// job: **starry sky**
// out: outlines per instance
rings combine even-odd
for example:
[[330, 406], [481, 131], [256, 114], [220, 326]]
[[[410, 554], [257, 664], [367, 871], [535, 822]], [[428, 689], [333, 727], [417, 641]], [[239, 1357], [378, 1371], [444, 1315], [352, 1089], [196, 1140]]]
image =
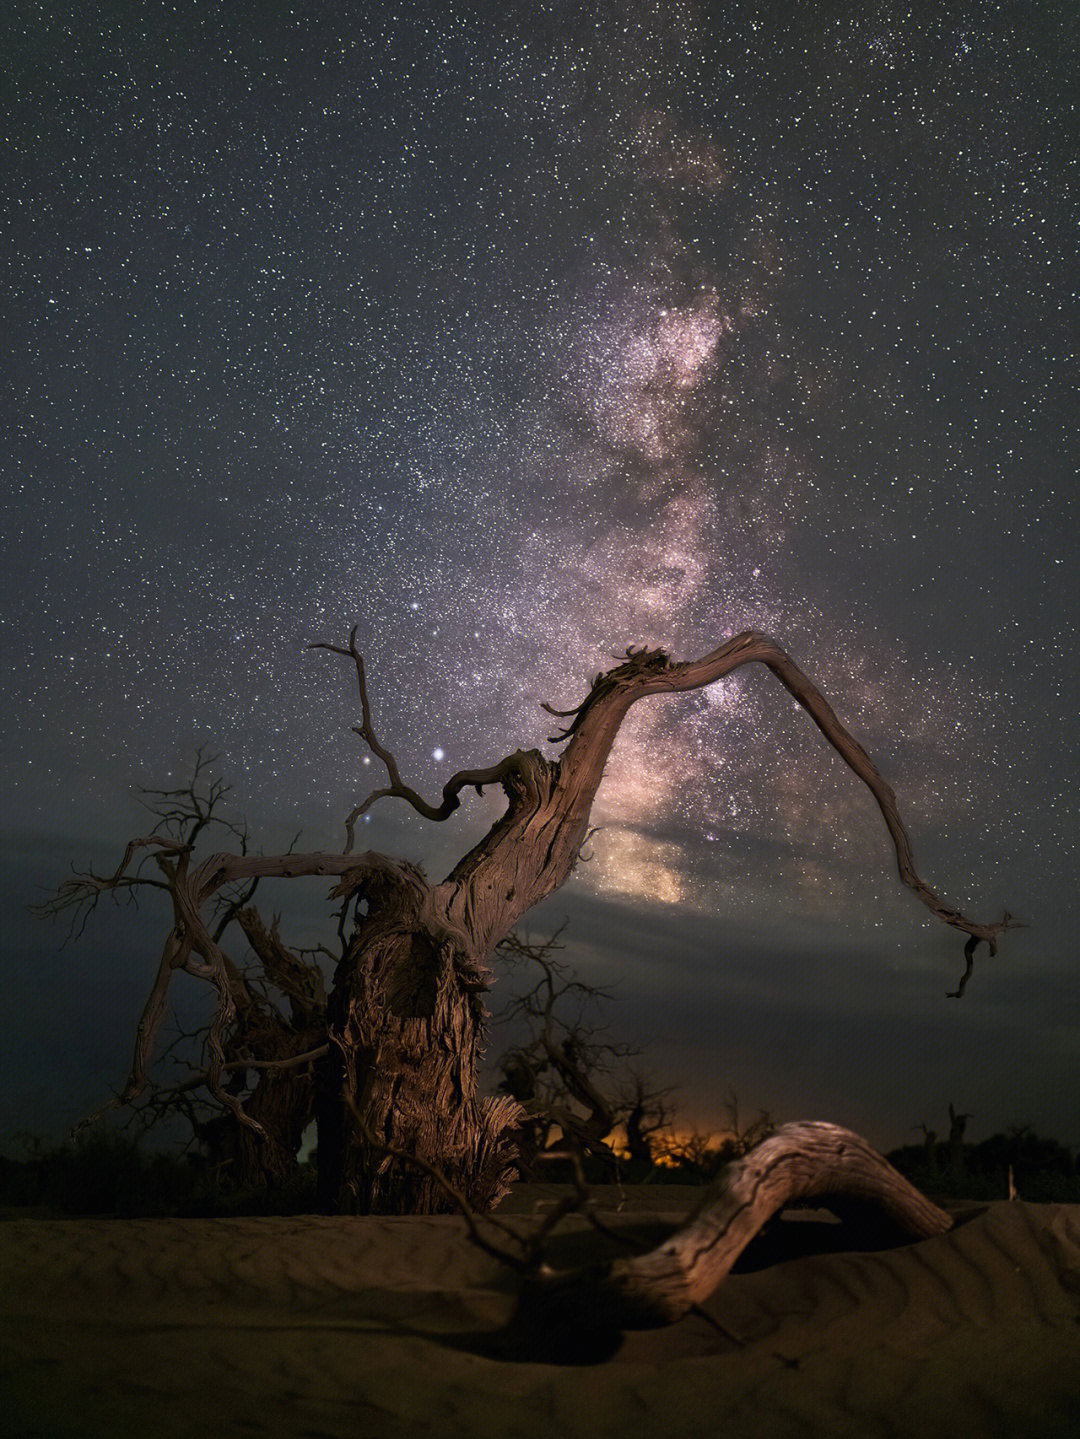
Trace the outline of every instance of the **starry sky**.
[[[955, 1001], [963, 945], [902, 888], [874, 802], [769, 674], [742, 672], [703, 693], [640, 704], [625, 725], [596, 803], [589, 862], [527, 922], [537, 938], [565, 921], [566, 959], [612, 992], [612, 1033], [642, 1045], [641, 1068], [674, 1083], [686, 1122], [714, 1123], [729, 1092], [782, 1118], [830, 1118], [892, 1145], [969, 1109], [973, 1138], [1021, 1122], [1080, 1144], [1076, 841], [1078, 347], [1080, 343], [1080, 17], [1070, 3], [697, 4], [649, 0], [177, 4], [13, 4], [6, 13], [6, 334], [11, 376], [4, 455], [4, 1026], [9, 1039], [0, 1135], [74, 1123], [119, 1080], [167, 916], [145, 908], [101, 913], [76, 945], [25, 911], [71, 862], [111, 869], [128, 837], [147, 828], [133, 787], [180, 782], [200, 745], [215, 756], [257, 848], [340, 848], [345, 813], [382, 778], [349, 728], [359, 709], [350, 667], [304, 645], [360, 629], [379, 732], [412, 784], [433, 796], [456, 768], [487, 764], [554, 732], [540, 700], [566, 709], [632, 643], [690, 658], [747, 626], [770, 632], [819, 685], [895, 787], [924, 879], [977, 919], [1025, 919]], [[390, 800], [372, 810], [360, 843], [447, 870], [499, 812], [494, 793], [434, 826]], [[298, 941], [315, 942], [321, 899], [266, 889]]]

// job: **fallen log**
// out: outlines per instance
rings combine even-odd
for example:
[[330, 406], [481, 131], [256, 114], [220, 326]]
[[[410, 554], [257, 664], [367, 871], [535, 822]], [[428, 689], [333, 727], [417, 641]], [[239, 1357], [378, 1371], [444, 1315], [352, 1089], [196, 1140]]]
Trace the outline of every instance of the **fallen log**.
[[756, 1233], [785, 1205], [810, 1198], [842, 1198], [871, 1202], [913, 1238], [925, 1238], [948, 1231], [953, 1219], [927, 1199], [859, 1135], [825, 1121], [786, 1124], [742, 1158], [731, 1163], [708, 1190], [702, 1204], [686, 1223], [650, 1252], [575, 1270], [559, 1271], [545, 1266], [523, 1283], [513, 1327], [520, 1345], [528, 1332], [535, 1337], [544, 1331], [549, 1342], [561, 1333], [567, 1342], [559, 1347], [572, 1350], [576, 1335], [592, 1349], [626, 1329], [658, 1327], [678, 1321], [712, 1295]]

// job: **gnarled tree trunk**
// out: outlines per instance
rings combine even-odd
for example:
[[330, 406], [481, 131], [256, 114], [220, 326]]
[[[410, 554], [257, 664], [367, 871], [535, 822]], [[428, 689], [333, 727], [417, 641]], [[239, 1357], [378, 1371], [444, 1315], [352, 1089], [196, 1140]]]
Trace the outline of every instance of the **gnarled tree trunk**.
[[511, 1137], [519, 1107], [508, 1098], [480, 1100], [476, 1093], [486, 1015], [481, 997], [486, 979], [466, 935], [453, 933], [430, 887], [419, 873], [402, 864], [395, 875], [365, 889], [367, 906], [336, 974], [329, 1007], [330, 1053], [324, 1062], [319, 1118], [320, 1204], [328, 1210], [370, 1213], [435, 1213], [452, 1207], [445, 1188], [419, 1166], [400, 1161], [388, 1150], [401, 1150], [436, 1168], [471, 1207], [486, 1212], [505, 1193], [513, 1176], [514, 1148]]

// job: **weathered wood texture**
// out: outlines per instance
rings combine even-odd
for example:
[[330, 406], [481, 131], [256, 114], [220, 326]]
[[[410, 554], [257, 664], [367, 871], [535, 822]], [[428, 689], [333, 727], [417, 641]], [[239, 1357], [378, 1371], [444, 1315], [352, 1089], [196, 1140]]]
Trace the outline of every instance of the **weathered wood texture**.
[[614, 1262], [607, 1283], [623, 1314], [647, 1322], [671, 1322], [713, 1293], [749, 1242], [772, 1216], [789, 1203], [813, 1197], [842, 1196], [875, 1202], [905, 1231], [920, 1239], [949, 1230], [952, 1218], [929, 1201], [858, 1135], [836, 1125], [821, 1122], [801, 1122], [786, 1125], [724, 1171], [716, 1193], [701, 1212], [661, 1246], [647, 1255]]
[[729, 1164], [708, 1192], [702, 1209], [653, 1251], [582, 1271], [543, 1271], [524, 1287], [517, 1324], [524, 1329], [548, 1325], [583, 1331], [656, 1327], [679, 1320], [714, 1293], [745, 1248], [771, 1217], [788, 1204], [808, 1198], [846, 1197], [874, 1203], [911, 1236], [922, 1239], [949, 1230], [952, 1218], [928, 1200], [857, 1134], [827, 1122], [798, 1122], [785, 1125], [743, 1157]]

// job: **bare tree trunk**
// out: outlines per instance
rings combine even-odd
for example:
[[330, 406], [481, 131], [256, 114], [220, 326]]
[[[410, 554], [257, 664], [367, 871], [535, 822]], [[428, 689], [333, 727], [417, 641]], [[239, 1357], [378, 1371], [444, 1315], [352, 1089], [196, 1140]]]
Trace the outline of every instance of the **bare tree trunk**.
[[465, 936], [452, 934], [434, 901], [432, 889], [416, 871], [402, 865], [393, 883], [367, 890], [368, 905], [335, 976], [329, 1003], [330, 1056], [319, 1117], [320, 1204], [332, 1212], [387, 1213], [437, 1213], [453, 1207], [444, 1189], [418, 1167], [400, 1161], [380, 1146], [403, 1151], [435, 1167], [472, 1207], [486, 1212], [504, 1195], [514, 1175], [512, 1133], [520, 1109], [510, 1098], [480, 1100], [476, 1093], [486, 1015], [482, 999], [486, 977]]
[[[338, 1102], [345, 1109], [351, 1100], [363, 1129], [381, 1142], [434, 1164], [474, 1207], [487, 1210], [507, 1190], [510, 1154], [503, 1155], [498, 1144], [485, 1153], [483, 1108], [475, 1094], [484, 1013], [477, 994], [464, 985], [452, 949], [435, 947], [424, 933], [414, 929], [369, 944], [359, 937], [340, 969], [331, 1002], [331, 1035], [341, 1057]], [[446, 1196], [424, 1172], [398, 1162], [364, 1142], [358, 1127], [342, 1115], [342, 1142], [326, 1158], [326, 1194], [334, 1209], [364, 1213], [435, 1213], [447, 1208]]]
[[298, 1173], [297, 1156], [305, 1129], [315, 1116], [315, 1087], [311, 1076], [286, 1070], [268, 1070], [261, 1075], [253, 1091], [244, 1102], [245, 1112], [260, 1128], [239, 1124], [233, 1115], [227, 1112], [199, 1124], [197, 1131], [210, 1163], [225, 1168], [230, 1178], [245, 1188], [280, 1185]]

